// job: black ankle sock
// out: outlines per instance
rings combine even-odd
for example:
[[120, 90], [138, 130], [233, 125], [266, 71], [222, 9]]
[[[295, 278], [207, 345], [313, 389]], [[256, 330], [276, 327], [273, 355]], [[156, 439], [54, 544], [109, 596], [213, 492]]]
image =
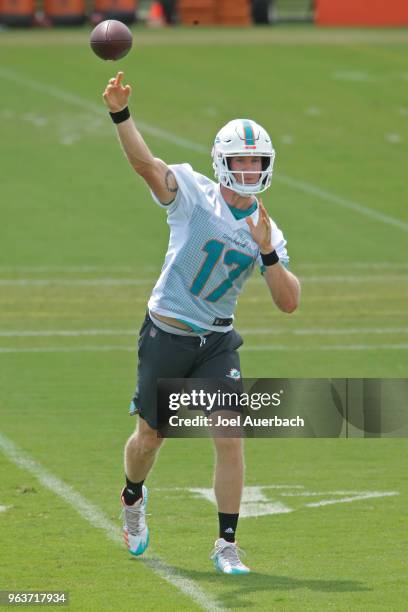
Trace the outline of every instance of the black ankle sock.
[[127, 505], [132, 505], [139, 499], [143, 496], [142, 487], [144, 480], [137, 483], [131, 481], [126, 477], [126, 485], [123, 491], [123, 496], [124, 500]]
[[219, 519], [219, 537], [224, 539], [229, 542], [235, 542], [235, 534], [238, 522], [239, 514], [234, 514], [218, 513]]

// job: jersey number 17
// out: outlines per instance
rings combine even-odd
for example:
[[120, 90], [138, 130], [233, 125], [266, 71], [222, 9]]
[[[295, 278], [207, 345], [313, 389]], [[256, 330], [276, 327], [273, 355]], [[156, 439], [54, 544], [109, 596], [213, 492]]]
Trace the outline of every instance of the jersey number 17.
[[235, 266], [229, 273], [227, 278], [220, 283], [214, 290], [204, 297], [207, 301], [214, 302], [218, 301], [233, 285], [233, 283], [254, 261], [252, 257], [242, 252], [232, 249], [224, 251], [225, 243], [214, 239], [209, 241], [203, 246], [202, 250], [207, 253], [206, 257], [190, 288], [193, 295], [198, 296], [203, 290], [211, 275], [224, 252], [223, 263], [228, 266]]

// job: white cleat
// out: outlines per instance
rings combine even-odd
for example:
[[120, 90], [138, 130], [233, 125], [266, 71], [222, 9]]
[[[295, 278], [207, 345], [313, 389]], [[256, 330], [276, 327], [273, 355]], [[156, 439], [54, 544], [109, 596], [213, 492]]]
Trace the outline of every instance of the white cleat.
[[138, 556], [143, 554], [147, 548], [149, 541], [149, 531], [146, 522], [146, 508], [148, 495], [147, 488], [143, 485], [142, 489], [143, 493], [143, 497], [132, 505], [129, 506], [125, 504], [122, 494], [121, 498], [123, 506], [123, 513], [124, 519], [123, 534], [125, 543], [130, 553], [135, 556]]
[[240, 559], [238, 553], [243, 551], [240, 551], [235, 543], [228, 542], [222, 538], [216, 540], [213, 552], [210, 557], [213, 561], [216, 569], [221, 572], [227, 574], [248, 574], [251, 570], [243, 564]]

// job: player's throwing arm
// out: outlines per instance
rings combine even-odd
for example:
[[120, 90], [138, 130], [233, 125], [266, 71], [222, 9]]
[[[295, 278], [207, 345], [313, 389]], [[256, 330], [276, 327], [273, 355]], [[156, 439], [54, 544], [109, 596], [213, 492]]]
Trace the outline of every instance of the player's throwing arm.
[[178, 189], [177, 181], [173, 173], [163, 161], [154, 157], [136, 127], [130, 115], [128, 104], [132, 91], [131, 85], [123, 86], [122, 81], [124, 76], [124, 72], [118, 72], [116, 77], [110, 79], [103, 94], [104, 101], [116, 126], [121, 145], [130, 163], [137, 173], [142, 176], [159, 200], [164, 204], [170, 204], [174, 199]]

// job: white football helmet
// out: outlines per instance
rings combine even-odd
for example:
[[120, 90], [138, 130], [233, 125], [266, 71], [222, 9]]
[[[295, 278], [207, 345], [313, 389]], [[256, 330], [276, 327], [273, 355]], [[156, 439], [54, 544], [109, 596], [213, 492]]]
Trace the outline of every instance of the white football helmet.
[[[270, 137], [264, 128], [252, 120], [244, 119], [238, 119], [228, 122], [216, 135], [212, 151], [213, 167], [215, 171], [215, 178], [223, 185], [244, 196], [253, 195], [265, 191], [271, 183], [275, 154]], [[231, 171], [230, 166], [230, 157], [260, 156], [262, 160], [262, 168], [258, 182], [254, 184], [245, 183], [245, 175], [254, 175], [254, 171]], [[241, 179], [239, 183], [237, 176]]]

